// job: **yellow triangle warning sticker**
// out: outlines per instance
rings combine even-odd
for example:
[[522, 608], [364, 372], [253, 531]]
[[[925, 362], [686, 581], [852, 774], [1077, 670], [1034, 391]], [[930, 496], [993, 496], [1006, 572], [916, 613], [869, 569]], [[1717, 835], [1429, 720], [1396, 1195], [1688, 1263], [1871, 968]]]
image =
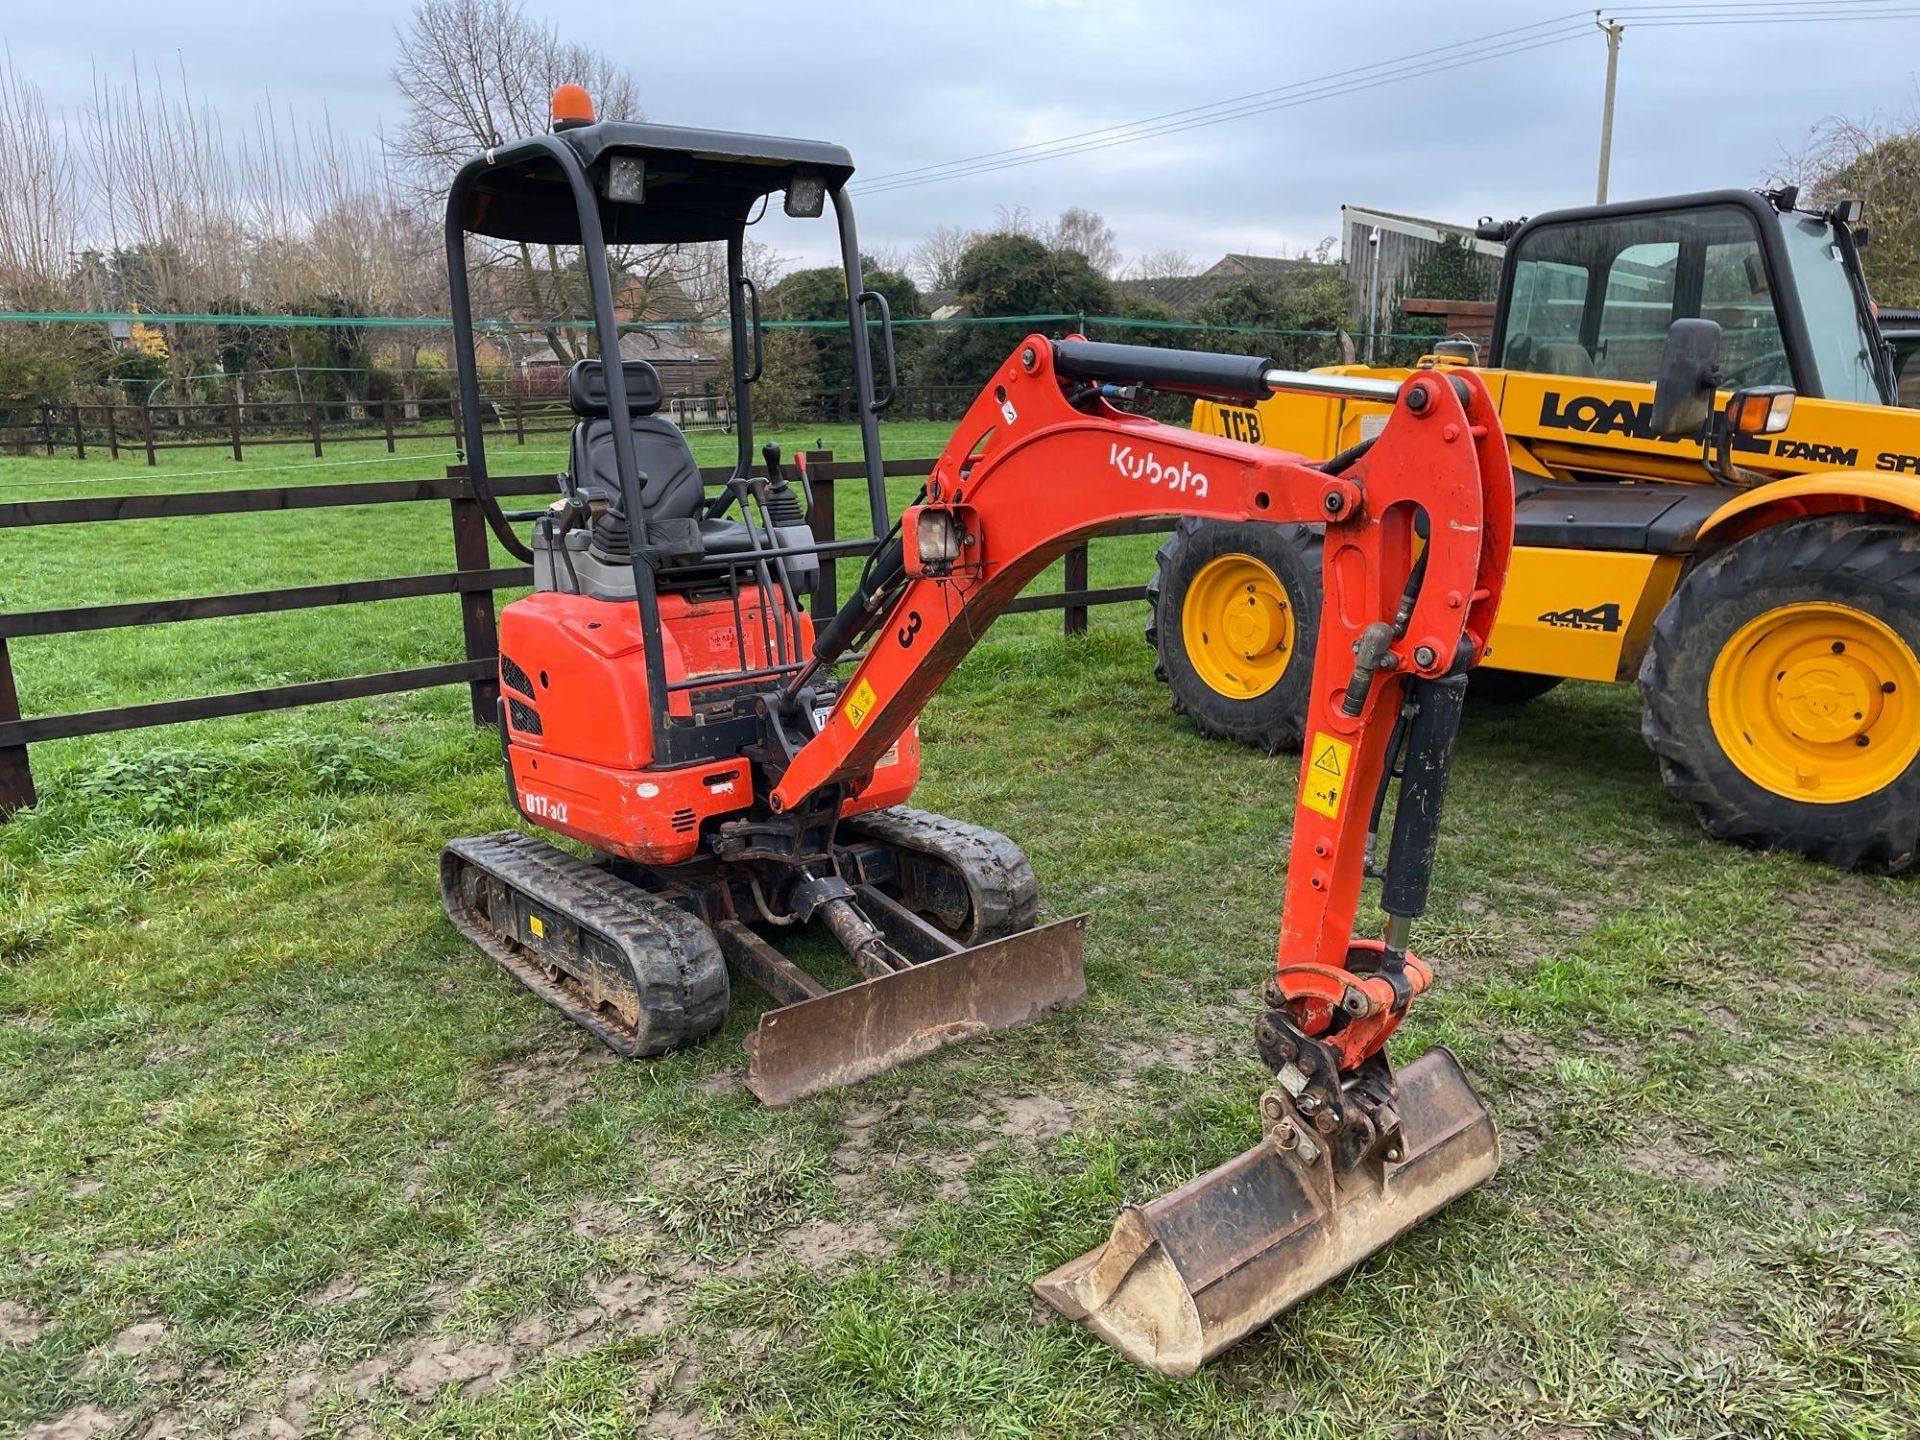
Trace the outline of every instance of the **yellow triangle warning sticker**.
[[1310, 763], [1302, 783], [1302, 804], [1332, 820], [1338, 818], [1343, 795], [1345, 778], [1351, 766], [1352, 745], [1324, 732], [1317, 732], [1309, 749]]

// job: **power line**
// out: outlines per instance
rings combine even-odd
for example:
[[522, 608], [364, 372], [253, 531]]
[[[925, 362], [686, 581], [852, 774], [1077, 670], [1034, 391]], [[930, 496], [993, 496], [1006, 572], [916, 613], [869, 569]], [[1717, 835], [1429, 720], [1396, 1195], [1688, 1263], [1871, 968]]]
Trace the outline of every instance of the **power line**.
[[956, 168], [918, 178], [860, 187], [858, 192], [867, 195], [912, 188], [926, 184], [1014, 168], [1197, 129], [1404, 82], [1582, 39], [1589, 33], [1586, 20], [1564, 32], [1399, 71], [1350, 84], [1336, 85], [1319, 84], [1317, 89], [1181, 122], [1153, 126], [1109, 139], [1070, 145], [1037, 154], [978, 164], [955, 163]]
[[1276, 97], [1325, 82], [1355, 76], [1457, 50], [1467, 46], [1563, 24], [1585, 15], [1586, 11], [1575, 11], [1545, 20], [1398, 57], [1208, 103], [1178, 109], [1145, 118], [940, 163], [868, 177], [859, 188], [865, 188], [924, 174], [1044, 149], [1086, 139], [1108, 136], [1167, 120], [1219, 110], [1270, 97]]
[[[872, 195], [1006, 170], [1175, 134], [1352, 94], [1571, 42], [1589, 35], [1592, 11], [1583, 10], [1405, 55], [1223, 100], [1169, 111], [1150, 117], [945, 162], [882, 174], [854, 187], [859, 194]], [[1637, 28], [1920, 19], [1908, 0], [1715, 0], [1678, 0], [1672, 4], [1642, 3], [1604, 12]]]

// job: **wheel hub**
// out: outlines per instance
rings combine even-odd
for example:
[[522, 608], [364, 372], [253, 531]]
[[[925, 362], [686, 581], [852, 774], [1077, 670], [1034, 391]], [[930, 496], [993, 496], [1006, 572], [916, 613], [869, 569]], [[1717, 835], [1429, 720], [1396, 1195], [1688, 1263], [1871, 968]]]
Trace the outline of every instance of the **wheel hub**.
[[1852, 740], [1870, 729], [1881, 704], [1880, 683], [1869, 667], [1850, 654], [1798, 658], [1777, 674], [1772, 702], [1789, 731], [1813, 743], [1838, 743]]
[[1236, 699], [1252, 699], [1264, 693], [1280, 680], [1294, 651], [1294, 614], [1285, 589], [1270, 567], [1248, 554], [1232, 554], [1215, 557], [1200, 568], [1188, 587], [1181, 613], [1182, 634], [1188, 656], [1201, 680], [1215, 691]]
[[1837, 804], [1871, 795], [1895, 781], [1920, 754], [1920, 659], [1904, 638], [1881, 620], [1848, 605], [1803, 602], [1769, 611], [1746, 623], [1724, 647], [1709, 677], [1709, 715], [1721, 748], [1748, 779], [1777, 794], [1809, 803]]

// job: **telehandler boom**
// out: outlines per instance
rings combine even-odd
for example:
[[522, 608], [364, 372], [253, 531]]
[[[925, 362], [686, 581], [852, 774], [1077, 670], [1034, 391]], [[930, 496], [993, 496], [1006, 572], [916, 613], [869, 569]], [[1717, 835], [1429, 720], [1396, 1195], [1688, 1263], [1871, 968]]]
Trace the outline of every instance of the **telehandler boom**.
[[[1040, 1294], [1142, 1363], [1182, 1375], [1494, 1172], [1494, 1125], [1451, 1056], [1437, 1048], [1396, 1074], [1385, 1046], [1433, 977], [1408, 942], [1427, 901], [1447, 772], [1468, 671], [1483, 653], [1501, 595], [1514, 524], [1506, 442], [1480, 379], [1428, 370], [1397, 383], [1328, 380], [1275, 369], [1268, 360], [1028, 337], [986, 381], [913, 504], [888, 525], [873, 373], [844, 150], [809, 142], [584, 120], [494, 151], [462, 170], [449, 199], [448, 233], [471, 475], [499, 536], [535, 561], [535, 592], [502, 613], [502, 737], [512, 798], [529, 824], [587, 845], [592, 861], [517, 831], [451, 842], [442, 861], [443, 890], [453, 923], [523, 982], [625, 1054], [656, 1054], [703, 1038], [726, 1017], [727, 961], [779, 1002], [749, 1040], [751, 1087], [769, 1105], [854, 1080], [982, 1031], [1030, 1021], [1084, 994], [1078, 919], [1033, 929], [1038, 889], [1023, 856], [1005, 837], [902, 807], [917, 775], [919, 711], [1021, 588], [1072, 545], [1130, 519], [1180, 514], [1240, 523], [1320, 522], [1327, 532], [1324, 604], [1280, 937], [1254, 1039], [1275, 1083], [1259, 1103], [1263, 1140], [1229, 1165], [1121, 1218], [1107, 1246], [1037, 1282]], [[741, 227], [775, 189], [792, 215], [818, 215], [829, 197], [838, 216], [877, 539], [853, 593], [818, 633], [799, 603], [820, 553], [778, 456], [750, 464], [758, 305], [741, 265]], [[579, 245], [592, 292], [599, 359], [576, 363], [568, 386], [579, 419], [560, 493], [525, 545], [490, 497], [465, 282], [464, 235], [476, 229], [503, 239]], [[606, 244], [725, 240], [733, 305], [740, 463], [709, 497], [677, 428], [658, 416], [659, 379], [644, 361], [620, 358]], [[1290, 386], [1340, 387], [1389, 407], [1378, 438], [1327, 465], [1159, 424], [1112, 403], [1137, 385], [1244, 404]], [[865, 979], [830, 991], [761, 936], [820, 919]], [[1378, 876], [1384, 933], [1356, 933], [1361, 891]], [[1372, 865], [1385, 798], [1399, 779], [1385, 859]], [[874, 307], [891, 361], [885, 301]]]

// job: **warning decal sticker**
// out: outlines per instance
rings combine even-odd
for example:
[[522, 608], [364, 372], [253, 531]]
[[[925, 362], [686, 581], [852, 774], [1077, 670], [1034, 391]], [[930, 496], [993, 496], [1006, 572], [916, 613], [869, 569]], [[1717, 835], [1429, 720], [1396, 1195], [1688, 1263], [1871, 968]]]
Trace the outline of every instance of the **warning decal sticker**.
[[863, 679], [852, 690], [846, 700], [843, 712], [850, 726], [858, 731], [877, 701], [876, 693], [869, 682]]
[[1302, 790], [1302, 801], [1311, 809], [1330, 819], [1338, 818], [1352, 758], [1352, 745], [1324, 732], [1317, 732], [1308, 751], [1309, 759]]

